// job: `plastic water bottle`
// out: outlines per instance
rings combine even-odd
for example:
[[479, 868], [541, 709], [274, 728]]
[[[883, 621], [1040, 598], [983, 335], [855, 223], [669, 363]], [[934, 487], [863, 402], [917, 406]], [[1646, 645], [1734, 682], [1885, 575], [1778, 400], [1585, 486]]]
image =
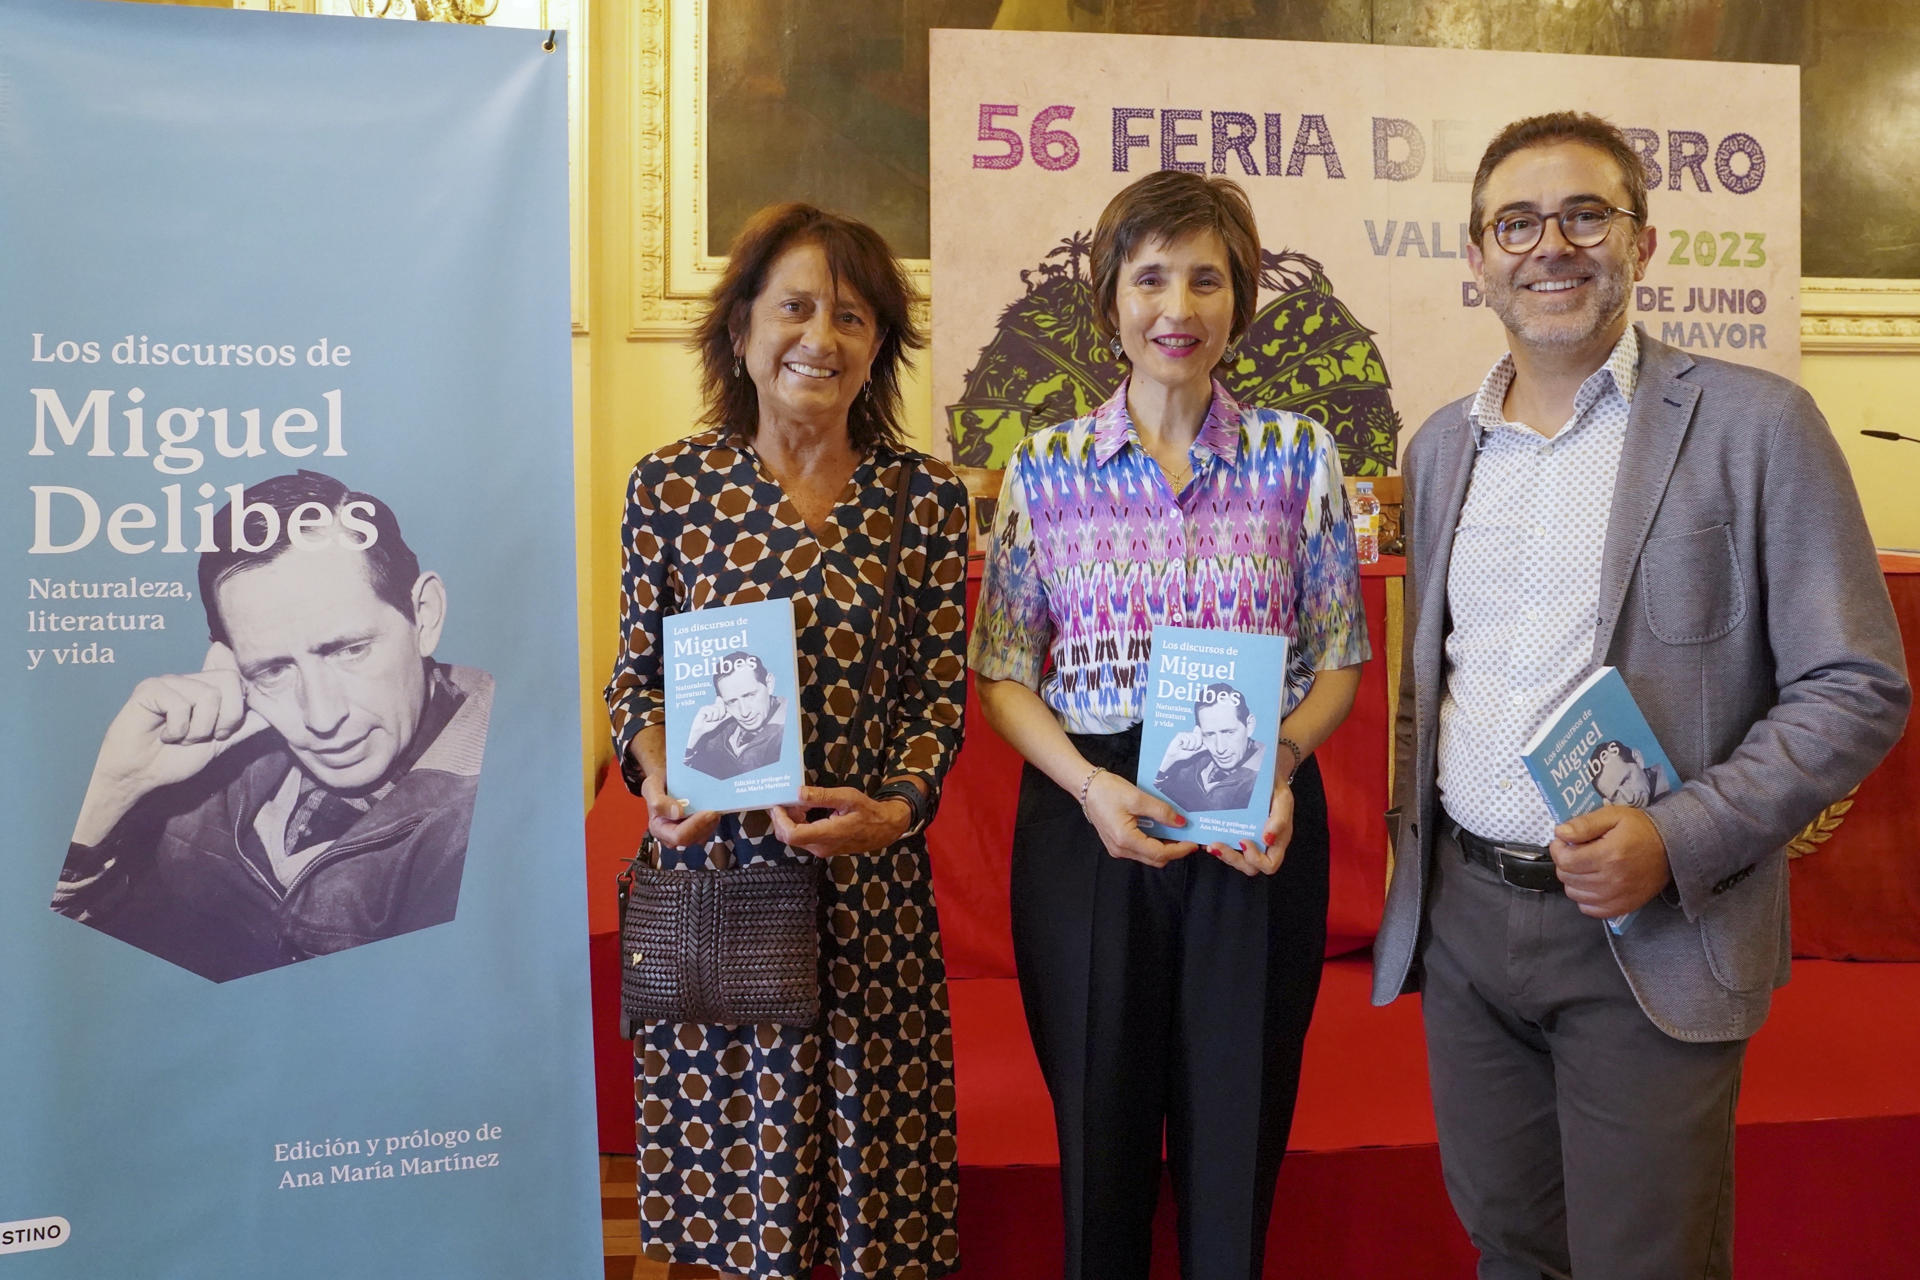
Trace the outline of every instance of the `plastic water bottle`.
[[1374, 495], [1372, 481], [1357, 481], [1356, 496], [1353, 505], [1354, 530], [1359, 564], [1376, 564], [1379, 559], [1379, 537], [1381, 521], [1381, 504]]

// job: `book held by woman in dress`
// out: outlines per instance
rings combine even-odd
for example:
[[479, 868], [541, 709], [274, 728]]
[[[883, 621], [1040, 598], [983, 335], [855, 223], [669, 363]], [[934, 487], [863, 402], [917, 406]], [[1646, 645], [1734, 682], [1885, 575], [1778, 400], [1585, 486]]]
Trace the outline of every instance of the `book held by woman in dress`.
[[663, 624], [669, 793], [688, 804], [690, 811], [739, 812], [798, 802], [804, 779], [792, 602], [786, 598], [750, 604], [712, 608], [665, 617]]

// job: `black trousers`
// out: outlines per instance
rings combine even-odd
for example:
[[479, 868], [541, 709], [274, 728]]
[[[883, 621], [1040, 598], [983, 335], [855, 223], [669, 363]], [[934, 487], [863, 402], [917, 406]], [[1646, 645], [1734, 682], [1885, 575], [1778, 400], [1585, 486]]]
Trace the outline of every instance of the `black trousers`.
[[[1160, 869], [1109, 855], [1073, 797], [1029, 765], [1023, 777], [1012, 853], [1012, 937], [1027, 1020], [1054, 1106], [1061, 1162], [1068, 1280], [1146, 1280], [1164, 1140], [1176, 1200], [1182, 1273], [1186, 1280], [1258, 1280], [1277, 1175], [1290, 1131], [1302, 1050], [1320, 980], [1328, 896], [1328, 838], [1325, 798], [1315, 762], [1308, 760], [1295, 777], [1295, 829], [1284, 864], [1272, 877], [1246, 877], [1202, 851]], [[1136, 732], [1073, 739], [1089, 760], [1127, 778], [1134, 777], [1140, 738]]]

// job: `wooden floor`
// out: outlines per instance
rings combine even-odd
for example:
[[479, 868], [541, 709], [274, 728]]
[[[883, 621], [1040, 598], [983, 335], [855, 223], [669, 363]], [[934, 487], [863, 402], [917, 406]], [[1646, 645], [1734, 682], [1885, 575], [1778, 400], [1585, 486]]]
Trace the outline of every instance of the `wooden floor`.
[[634, 1157], [604, 1156], [599, 1157], [599, 1166], [606, 1280], [660, 1280], [664, 1272], [657, 1264], [641, 1263], [634, 1177]]
[[658, 1262], [640, 1256], [634, 1161], [632, 1156], [600, 1156], [600, 1172], [605, 1280], [705, 1280], [716, 1275], [710, 1269]]

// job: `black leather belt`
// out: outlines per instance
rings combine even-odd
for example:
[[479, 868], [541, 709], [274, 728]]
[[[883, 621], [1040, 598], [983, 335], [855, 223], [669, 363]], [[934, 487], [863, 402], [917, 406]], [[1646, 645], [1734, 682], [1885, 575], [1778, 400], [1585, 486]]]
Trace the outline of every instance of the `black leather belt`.
[[1554, 863], [1545, 847], [1507, 842], [1490, 841], [1468, 831], [1449, 818], [1445, 824], [1445, 833], [1453, 838], [1467, 860], [1483, 866], [1499, 874], [1506, 883], [1527, 892], [1542, 893], [1559, 890], [1560, 886]]

